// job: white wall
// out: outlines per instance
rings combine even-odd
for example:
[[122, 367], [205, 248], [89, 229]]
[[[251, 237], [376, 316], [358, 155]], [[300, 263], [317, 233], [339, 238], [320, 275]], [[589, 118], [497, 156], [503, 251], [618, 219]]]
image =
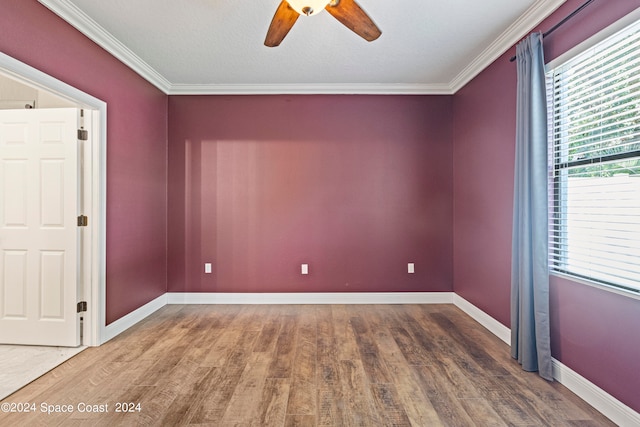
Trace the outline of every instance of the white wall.
[[75, 107], [76, 105], [65, 100], [49, 92], [43, 91], [23, 84], [1, 74], [0, 75], [0, 109], [15, 109], [24, 108], [25, 104], [31, 104], [35, 103], [36, 108], [60, 108]]

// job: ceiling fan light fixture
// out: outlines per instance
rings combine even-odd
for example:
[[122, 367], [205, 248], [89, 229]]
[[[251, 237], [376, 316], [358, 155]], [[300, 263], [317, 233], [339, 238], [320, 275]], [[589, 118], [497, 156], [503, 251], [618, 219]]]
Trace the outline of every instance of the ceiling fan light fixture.
[[323, 10], [330, 2], [332, 0], [286, 0], [292, 8], [301, 15], [312, 16]]
[[381, 35], [381, 31], [355, 0], [281, 0], [268, 29], [264, 44], [268, 47], [279, 46], [301, 14], [309, 16], [314, 15], [321, 11], [325, 10], [342, 24], [362, 38], [369, 42], [375, 40]]

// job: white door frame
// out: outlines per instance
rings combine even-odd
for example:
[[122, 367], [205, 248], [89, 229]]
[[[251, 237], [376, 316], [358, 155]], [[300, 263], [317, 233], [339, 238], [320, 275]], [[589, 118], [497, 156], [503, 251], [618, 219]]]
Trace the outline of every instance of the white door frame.
[[89, 211], [84, 213], [89, 217], [87, 230], [91, 236], [90, 253], [84, 267], [90, 270], [90, 280], [85, 281], [82, 291], [88, 306], [88, 312], [84, 315], [83, 334], [83, 345], [97, 346], [105, 342], [106, 332], [106, 186], [106, 158], [107, 138], [106, 134], [107, 104], [103, 101], [77, 89], [26, 64], [0, 52], [0, 73], [36, 88], [51, 92], [85, 109], [85, 120], [91, 120], [91, 138], [93, 145], [90, 156], [90, 177], [84, 184], [90, 186], [92, 194]]

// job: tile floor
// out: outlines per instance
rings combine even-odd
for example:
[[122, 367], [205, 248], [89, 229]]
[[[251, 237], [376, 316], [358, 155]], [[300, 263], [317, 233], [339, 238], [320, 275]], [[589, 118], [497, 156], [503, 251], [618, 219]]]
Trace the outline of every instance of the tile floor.
[[80, 352], [86, 348], [86, 346], [82, 346], [74, 348], [61, 347], [28, 346], [16, 345], [0, 345], [0, 400], [6, 397]]

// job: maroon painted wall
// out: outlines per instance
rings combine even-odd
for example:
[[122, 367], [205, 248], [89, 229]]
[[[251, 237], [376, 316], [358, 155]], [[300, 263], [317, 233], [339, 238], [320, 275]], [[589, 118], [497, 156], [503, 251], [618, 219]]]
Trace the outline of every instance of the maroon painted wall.
[[[454, 134], [453, 138], [454, 182], [454, 291], [505, 325], [510, 325], [510, 258], [511, 242], [516, 91], [516, 66], [508, 60], [516, 53], [513, 47], [454, 96]], [[636, 368], [640, 359], [640, 330], [632, 325], [640, 325], [640, 301], [566, 280], [552, 277], [550, 291], [552, 351], [554, 357], [637, 411], [640, 410], [640, 371]], [[545, 54], [548, 62], [639, 6], [640, 0], [601, 1], [593, 3], [571, 21], [545, 39]], [[538, 30], [545, 31], [582, 4], [584, 0], [569, 0], [549, 18], [539, 26]]]
[[[322, 292], [451, 291], [452, 267], [451, 97], [422, 96], [171, 96], [169, 100], [169, 292]], [[214, 274], [204, 274], [204, 262], [213, 262]], [[300, 263], [309, 263], [310, 275], [300, 275]], [[415, 262], [416, 274], [407, 274], [407, 262]]]
[[106, 322], [110, 323], [166, 292], [166, 201], [167, 96], [66, 23], [35, 0], [0, 0], [0, 51], [106, 102], [108, 146], [107, 157], [107, 187]]

